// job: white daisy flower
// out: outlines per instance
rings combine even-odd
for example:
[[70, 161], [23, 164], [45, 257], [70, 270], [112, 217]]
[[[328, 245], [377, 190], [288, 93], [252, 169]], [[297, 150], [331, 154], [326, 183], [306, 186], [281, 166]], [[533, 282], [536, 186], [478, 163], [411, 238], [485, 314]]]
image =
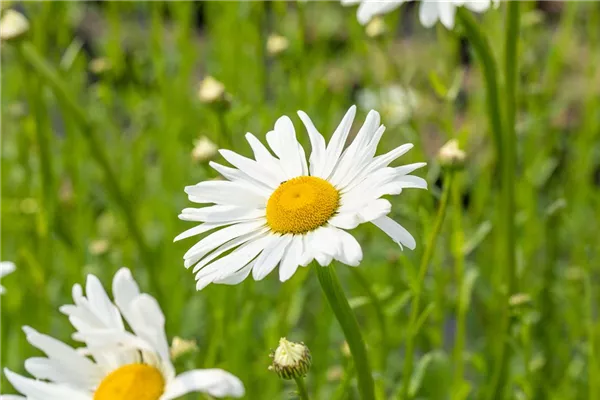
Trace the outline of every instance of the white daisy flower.
[[[114, 304], [110, 299], [99, 280], [93, 275], [88, 276], [85, 296], [80, 285], [73, 286], [73, 299], [75, 304], [62, 306], [60, 311], [67, 315], [76, 330], [72, 339], [84, 342], [86, 347], [76, 349], [52, 337], [40, 333], [29, 327], [24, 327], [28, 342], [45, 353], [47, 357], [34, 357], [26, 360], [25, 368], [35, 379], [24, 377], [5, 368], [5, 374], [16, 390], [26, 397], [12, 396], [16, 399], [39, 400], [172, 400], [191, 392], [203, 392], [216, 397], [234, 396], [241, 397], [245, 392], [240, 380], [228, 372], [218, 369], [192, 370], [176, 376], [169, 355], [169, 348], [164, 328], [165, 318], [156, 299], [145, 293], [141, 293], [129, 270], [124, 268], [117, 272], [113, 281]], [[124, 321], [131, 327], [131, 332], [126, 329]]]
[[228, 181], [206, 181], [184, 188], [191, 202], [215, 205], [199, 208], [185, 208], [178, 218], [203, 223], [177, 236], [177, 240], [216, 230], [191, 247], [184, 255], [186, 269], [194, 265], [198, 291], [211, 283], [238, 284], [252, 272], [254, 280], [261, 280], [279, 264], [279, 277], [282, 282], [289, 279], [300, 265], [306, 266], [314, 259], [324, 267], [334, 259], [351, 266], [357, 266], [363, 257], [361, 247], [354, 237], [346, 231], [366, 222], [372, 222], [399, 244], [414, 249], [416, 241], [407, 230], [387, 216], [392, 204], [381, 196], [398, 194], [405, 188], [427, 188], [426, 180], [408, 174], [427, 164], [419, 163], [390, 168], [389, 164], [412, 148], [412, 144], [405, 144], [381, 156], [374, 156], [385, 127], [380, 124], [380, 115], [372, 110], [351, 144], [344, 151], [357, 107], [352, 106], [341, 121], [327, 146], [324, 139], [305, 112], [297, 112], [308, 132], [312, 148], [308, 164], [303, 148], [297, 140], [292, 121], [286, 115], [278, 119], [273, 130], [267, 133], [266, 139], [275, 156], [250, 132], [246, 136], [256, 159], [247, 158], [229, 150], [220, 150], [221, 155], [236, 168], [210, 163]]
[[[496, 7], [500, 0], [421, 0], [419, 12], [419, 18], [422, 25], [428, 28], [434, 26], [439, 20], [447, 29], [452, 29], [454, 26], [455, 15], [457, 7], [463, 6], [474, 12], [485, 12], [493, 3]], [[342, 5], [352, 5], [359, 4], [357, 12], [357, 18], [362, 25], [367, 24], [373, 17], [393, 11], [407, 1], [405, 0], [341, 0]]]
[[[7, 261], [3, 262], [0, 262], [0, 279], [9, 274], [13, 272], [16, 268], [15, 264], [12, 262]], [[5, 292], [5, 288], [1, 285], [0, 286], [0, 294], [2, 294]]]

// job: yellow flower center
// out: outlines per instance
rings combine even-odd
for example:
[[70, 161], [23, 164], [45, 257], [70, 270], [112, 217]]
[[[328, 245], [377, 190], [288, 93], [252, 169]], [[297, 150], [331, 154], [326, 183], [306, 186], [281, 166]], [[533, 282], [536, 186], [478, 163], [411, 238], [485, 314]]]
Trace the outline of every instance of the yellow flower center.
[[338, 191], [326, 180], [311, 176], [300, 176], [284, 182], [273, 192], [268, 201], [266, 211], [267, 222], [272, 231], [284, 234], [302, 234], [313, 230], [325, 224], [338, 209], [340, 196]]
[[141, 364], [130, 364], [117, 369], [104, 378], [95, 392], [92, 400], [159, 400], [164, 391], [165, 386], [165, 382], [163, 377], [159, 370], [152, 366]]

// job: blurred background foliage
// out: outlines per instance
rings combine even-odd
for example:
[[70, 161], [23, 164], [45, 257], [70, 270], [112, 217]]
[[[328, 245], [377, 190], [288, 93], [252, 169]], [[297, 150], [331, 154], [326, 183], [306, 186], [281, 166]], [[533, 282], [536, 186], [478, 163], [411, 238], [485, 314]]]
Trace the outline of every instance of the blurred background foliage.
[[[290, 115], [307, 150], [309, 141], [294, 112], [304, 109], [328, 137], [350, 105], [357, 103], [361, 121], [371, 107], [381, 112], [387, 130], [379, 153], [410, 141], [416, 146], [401, 162], [429, 161], [425, 173], [430, 191], [408, 191], [392, 199], [394, 216], [417, 237], [418, 249], [403, 252], [380, 232], [366, 225], [355, 231], [366, 255], [360, 269], [338, 268], [368, 344], [381, 398], [394, 398], [402, 379], [403, 346], [408, 317], [409, 291], [436, 210], [443, 182], [435, 155], [444, 142], [456, 137], [467, 153], [466, 167], [459, 180], [460, 192], [452, 203], [426, 280], [424, 304], [427, 312], [417, 339], [417, 366], [411, 382], [411, 396], [424, 399], [481, 398], [490, 384], [493, 356], [490, 347], [497, 335], [499, 277], [493, 238], [498, 183], [496, 162], [486, 119], [482, 78], [462, 29], [422, 28], [413, 2], [365, 28], [356, 23], [356, 8], [344, 8], [337, 2], [29, 2], [9, 4], [29, 17], [31, 43], [65, 80], [68, 92], [91, 118], [85, 130], [67, 106], [9, 43], [2, 44], [2, 185], [2, 260], [13, 260], [19, 269], [1, 282], [8, 290], [2, 297], [2, 365], [22, 372], [24, 359], [35, 354], [19, 327], [26, 324], [70, 343], [70, 324], [56, 309], [70, 300], [71, 287], [93, 272], [109, 287], [113, 273], [121, 266], [129, 266], [144, 289], [157, 297], [166, 315], [168, 335], [197, 340], [200, 350], [177, 360], [178, 368], [222, 366], [245, 381], [248, 399], [289, 399], [294, 388], [267, 370], [269, 353], [281, 336], [306, 343], [313, 353], [313, 366], [306, 381], [314, 399], [357, 399], [350, 362], [343, 348], [343, 337], [310, 270], [302, 269], [283, 285], [274, 273], [259, 283], [250, 279], [235, 287], [212, 285], [197, 294], [191, 272], [183, 268], [182, 256], [191, 241], [173, 244], [174, 236], [192, 226], [177, 219], [178, 212], [189, 205], [183, 187], [216, 176], [206, 162], [220, 156], [193, 147], [201, 137], [249, 156], [243, 133], [252, 132], [262, 139], [280, 115]], [[590, 399], [599, 397], [590, 378], [600, 374], [600, 326], [598, 316], [600, 181], [600, 2], [523, 2], [522, 7], [518, 114], [517, 221], [518, 295], [512, 297], [510, 399]], [[465, 380], [452, 376], [456, 312], [461, 301], [467, 312]], [[479, 17], [497, 57], [501, 57], [504, 5]], [[224, 101], [216, 104], [198, 95], [201, 81], [211, 75], [223, 84]], [[454, 260], [464, 256], [469, 285], [457, 292]], [[103, 153], [125, 197], [119, 201], [98, 155]], [[2, 393], [12, 390], [3, 378]], [[461, 221], [464, 234], [452, 222]]]

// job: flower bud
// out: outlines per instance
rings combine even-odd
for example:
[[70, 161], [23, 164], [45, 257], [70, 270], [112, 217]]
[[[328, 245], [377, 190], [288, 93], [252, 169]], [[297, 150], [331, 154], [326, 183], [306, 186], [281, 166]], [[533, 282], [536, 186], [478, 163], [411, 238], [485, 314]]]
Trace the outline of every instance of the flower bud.
[[30, 27], [29, 22], [24, 15], [12, 9], [5, 10], [0, 20], [0, 37], [1, 41], [11, 41], [16, 40], [24, 36], [28, 32]]
[[375, 17], [366, 25], [365, 31], [368, 37], [373, 38], [377, 38], [385, 34], [386, 30], [386, 26], [385, 23], [381, 17]]
[[209, 160], [213, 158], [216, 154], [218, 150], [218, 146], [206, 137], [204, 136], [194, 142], [194, 148], [192, 151], [192, 159], [197, 162], [204, 162]]
[[186, 354], [194, 351], [198, 349], [197, 344], [195, 340], [187, 340], [176, 336], [173, 338], [172, 343], [170, 349], [170, 356], [172, 360], [174, 360]]
[[289, 42], [287, 38], [283, 36], [276, 34], [272, 34], [268, 37], [266, 46], [268, 54], [272, 56], [275, 56], [280, 54], [287, 50], [289, 46]]
[[198, 93], [198, 97], [201, 102], [207, 104], [228, 106], [230, 102], [230, 95], [226, 92], [225, 87], [222, 83], [211, 76], [209, 76], [202, 80], [199, 86]]
[[273, 362], [269, 369], [275, 371], [281, 379], [291, 379], [305, 376], [310, 368], [311, 364], [311, 356], [308, 347], [303, 344], [305, 343], [296, 343], [286, 340], [286, 338], [281, 338], [277, 349], [270, 356], [273, 360]]
[[465, 152], [460, 149], [458, 145], [458, 141], [455, 139], [451, 139], [453, 140], [448, 141], [445, 145], [441, 147], [438, 153], [438, 159], [442, 167], [453, 169], [461, 169], [464, 165], [465, 160], [466, 156]]

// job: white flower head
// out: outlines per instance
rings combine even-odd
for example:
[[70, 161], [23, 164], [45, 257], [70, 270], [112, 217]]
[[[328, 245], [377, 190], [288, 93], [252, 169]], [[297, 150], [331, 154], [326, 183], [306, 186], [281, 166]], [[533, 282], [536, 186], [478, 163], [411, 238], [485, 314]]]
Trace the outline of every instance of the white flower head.
[[198, 291], [211, 283], [238, 284], [252, 272], [254, 280], [262, 279], [279, 265], [279, 279], [284, 282], [293, 275], [299, 266], [306, 266], [313, 260], [326, 267], [334, 259], [351, 266], [357, 266], [362, 260], [362, 247], [348, 231], [363, 223], [371, 222], [382, 230], [401, 246], [415, 249], [416, 243], [411, 234], [388, 216], [392, 204], [381, 196], [400, 194], [404, 188], [427, 188], [426, 180], [409, 174], [426, 163], [418, 163], [397, 167], [388, 167], [391, 163], [412, 148], [412, 144], [405, 144], [383, 155], [375, 156], [378, 144], [385, 130], [376, 111], [370, 111], [365, 122], [350, 145], [344, 150], [357, 108], [352, 105], [335, 131], [328, 145], [307, 114], [299, 110], [298, 114], [307, 129], [312, 149], [308, 163], [303, 148], [297, 139], [291, 119], [285, 116], [278, 119], [273, 130], [267, 133], [266, 140], [275, 156], [250, 132], [246, 136], [254, 155], [254, 159], [244, 157], [229, 150], [220, 150], [221, 155], [236, 168], [227, 167], [214, 162], [209, 163], [227, 181], [206, 181], [185, 188], [190, 201], [201, 204], [215, 204], [199, 208], [185, 208], [180, 215], [180, 219], [202, 223], [175, 237], [178, 240], [213, 231], [195, 244], [184, 254], [185, 268], [193, 267]]
[[[421, 0], [419, 12], [419, 18], [422, 25], [428, 28], [434, 26], [439, 20], [447, 29], [453, 29], [455, 20], [456, 8], [462, 6], [467, 8], [472, 11], [481, 13], [487, 10], [493, 4], [497, 6], [500, 0]], [[377, 15], [384, 14], [394, 10], [407, 1], [405, 0], [341, 0], [342, 5], [350, 5], [359, 4], [357, 12], [357, 17], [360, 23], [364, 25]]]
[[[0, 278], [1, 278], [13, 272], [16, 268], [15, 264], [12, 262], [7, 261], [3, 262], [0, 262]], [[1, 285], [0, 286], [0, 294], [2, 294], [5, 292], [5, 288]]]
[[198, 162], [204, 162], [209, 160], [214, 157], [217, 153], [218, 148], [216, 144], [211, 141], [208, 137], [204, 136], [194, 141], [194, 147], [192, 153], [192, 159]]
[[[68, 316], [76, 330], [72, 339], [85, 343], [86, 347], [76, 349], [52, 337], [40, 333], [29, 327], [24, 327], [28, 342], [45, 353], [46, 357], [34, 357], [25, 361], [25, 368], [35, 379], [28, 378], [5, 369], [5, 375], [19, 393], [25, 396], [16, 398], [34, 400], [171, 400], [192, 392], [203, 392], [215, 397], [235, 396], [240, 398], [245, 392], [240, 380], [228, 372], [218, 369], [191, 370], [176, 376], [169, 355], [169, 348], [164, 328], [165, 318], [158, 303], [152, 296], [140, 291], [128, 268], [121, 268], [114, 277], [113, 284], [114, 304], [110, 299], [97, 277], [89, 274], [86, 285], [86, 296], [80, 284], [73, 287], [73, 299], [75, 304], [62, 306], [61, 311]], [[127, 331], [124, 320], [132, 330]]]

